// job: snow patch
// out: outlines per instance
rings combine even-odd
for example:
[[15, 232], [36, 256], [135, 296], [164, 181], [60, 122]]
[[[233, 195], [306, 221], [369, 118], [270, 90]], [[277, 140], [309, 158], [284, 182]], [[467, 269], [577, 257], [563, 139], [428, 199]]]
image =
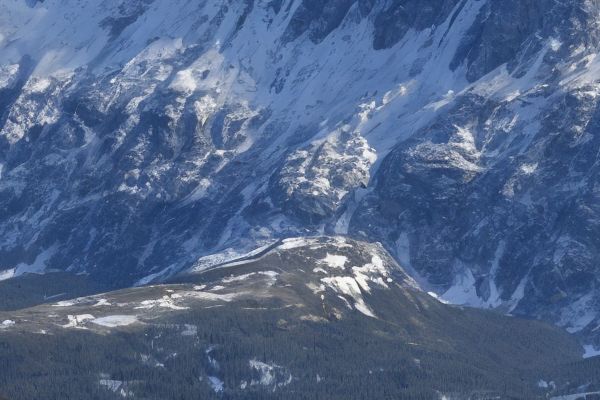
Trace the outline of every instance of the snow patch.
[[326, 257], [323, 259], [319, 261], [319, 263], [324, 264], [331, 268], [338, 269], [344, 269], [345, 265], [348, 260], [349, 259], [345, 256], [341, 255], [334, 255], [327, 253]]
[[11, 279], [16, 276], [15, 275], [16, 269], [14, 268], [12, 269], [11, 269], [0, 271], [0, 281], [3, 281]]
[[52, 305], [54, 307], [70, 307], [75, 305], [76, 303], [77, 305], [77, 301], [73, 300], [68, 300], [64, 301], [60, 301]]
[[95, 305], [93, 306], [96, 307], [107, 306], [111, 306], [111, 303], [106, 299], [99, 299]]
[[161, 308], [165, 308], [173, 310], [182, 310], [189, 309], [189, 307], [181, 306], [177, 305], [176, 302], [177, 296], [173, 295], [166, 295], [159, 299], [145, 300], [140, 303], [140, 305], [135, 307], [135, 309], [146, 309]]
[[107, 316], [99, 318], [93, 319], [91, 322], [97, 325], [111, 328], [131, 325], [139, 321], [135, 315], [110, 315], [112, 316]]
[[476, 280], [471, 270], [466, 268], [460, 273], [455, 278], [453, 286], [451, 287], [439, 297], [442, 301], [450, 304], [461, 305], [483, 308], [491, 308], [496, 307], [502, 304], [494, 282], [494, 275], [493, 273], [494, 267], [492, 267], [492, 273], [490, 273], [490, 297], [486, 300], [482, 299], [477, 293], [476, 284]]
[[177, 73], [175, 78], [169, 87], [173, 90], [180, 92], [189, 93], [194, 92], [197, 88], [196, 80], [193, 75], [193, 71], [189, 70], [182, 70]]
[[282, 250], [289, 250], [303, 247], [308, 246], [315, 243], [315, 240], [313, 239], [299, 237], [297, 238], [292, 238], [284, 239], [283, 242], [278, 248]]
[[583, 358], [589, 358], [593, 357], [600, 356], [600, 349], [597, 348], [593, 345], [585, 345], [583, 346], [584, 350], [584, 353]]
[[15, 321], [11, 320], [5, 320], [0, 324], [0, 328], [8, 328], [13, 326], [17, 323]]
[[224, 382], [217, 377], [213, 376], [209, 376], [208, 378], [210, 386], [214, 391], [215, 393], [219, 393], [223, 392], [224, 388]]
[[329, 277], [321, 279], [323, 283], [331, 288], [336, 292], [351, 297], [354, 301], [354, 307], [360, 312], [370, 317], [375, 317], [374, 312], [368, 307], [363, 298], [361, 290], [358, 283], [353, 277], [345, 276], [338, 276], [336, 277]]
[[89, 321], [94, 320], [95, 316], [88, 314], [82, 314], [80, 315], [68, 315], [68, 323], [64, 325], [62, 325], [62, 327], [67, 328], [82, 328], [82, 325]]
[[264, 386], [272, 386], [274, 391], [277, 388], [283, 387], [289, 385], [293, 379], [292, 375], [281, 366], [271, 363], [265, 363], [254, 359], [249, 361], [250, 368], [259, 373], [259, 379], [253, 379], [250, 383], [251, 386], [261, 385]]
[[[237, 282], [242, 282], [247, 280], [253, 277], [261, 276], [265, 276], [271, 279], [271, 283], [275, 283], [276, 280], [279, 273], [274, 271], [261, 271], [257, 272], [254, 272], [246, 274], [235, 276], [226, 277], [221, 280], [222, 283], [227, 284]], [[214, 290], [214, 288], [210, 290]]]

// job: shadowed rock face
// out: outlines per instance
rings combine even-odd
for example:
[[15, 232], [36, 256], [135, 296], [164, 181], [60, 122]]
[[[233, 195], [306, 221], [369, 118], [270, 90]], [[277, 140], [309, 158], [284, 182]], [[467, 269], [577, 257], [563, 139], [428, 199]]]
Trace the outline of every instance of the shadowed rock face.
[[[540, 1], [510, 1], [487, 1], [476, 20], [465, 37], [451, 65], [453, 69], [466, 62], [468, 66], [467, 77], [472, 83], [501, 65], [507, 63], [510, 70], [517, 68], [520, 59], [530, 57], [538, 53], [543, 46], [543, 39], [553, 38], [558, 41], [573, 42], [596, 46], [598, 36], [597, 15], [598, 1], [572, 1], [568, 2]], [[527, 73], [525, 69], [520, 71], [521, 75]], [[562, 55], [567, 55], [563, 47]]]
[[374, 18], [374, 38], [373, 45], [375, 49], [383, 49], [390, 48], [403, 38], [409, 30], [413, 29], [417, 31], [421, 31], [432, 28], [433, 29], [438, 25], [446, 21], [450, 16], [452, 11], [458, 6], [457, 13], [466, 1], [455, 0], [430, 0], [418, 2], [407, 0], [395, 0], [388, 3], [384, 8], [380, 8]]
[[438, 292], [457, 302], [544, 317], [574, 330], [593, 331], [599, 274], [593, 261], [599, 256], [597, 194], [598, 116], [597, 54], [599, 4], [595, 1], [466, 1], [300, 0], [201, 2], [112, 1], [100, 2], [48, 1], [0, 3], [0, 270], [13, 274], [54, 269], [89, 273], [95, 281], [126, 287], [151, 274], [156, 279], [167, 278], [206, 255], [231, 248], [241, 251], [273, 238], [293, 235], [346, 234], [384, 243], [394, 256]]
[[357, 2], [354, 0], [329, 0], [325, 1], [313, 0], [303, 0], [294, 13], [287, 28], [285, 36], [287, 40], [292, 41], [307, 33], [309, 38], [315, 43], [319, 43], [341, 24], [348, 11]]
[[361, 17], [367, 17], [372, 21], [373, 29], [373, 46], [375, 50], [390, 48], [400, 41], [410, 29], [421, 31], [442, 23], [447, 19], [452, 11], [461, 1], [457, 0], [430, 0], [418, 2], [407, 0], [380, 1], [374, 0], [329, 0], [325, 1], [309, 0], [303, 0], [294, 13], [286, 32], [286, 40], [295, 40], [306, 32], [313, 43], [318, 43], [325, 39], [334, 29], [338, 28], [352, 7], [358, 8]]

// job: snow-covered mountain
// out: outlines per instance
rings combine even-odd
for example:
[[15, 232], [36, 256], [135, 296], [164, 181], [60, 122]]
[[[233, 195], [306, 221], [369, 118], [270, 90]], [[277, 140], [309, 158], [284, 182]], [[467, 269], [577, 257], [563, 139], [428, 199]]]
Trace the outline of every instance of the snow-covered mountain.
[[0, 0], [0, 269], [2, 278], [51, 269], [90, 273], [94, 280], [119, 286], [164, 279], [208, 259], [246, 252], [284, 236], [345, 235], [382, 243], [422, 286], [448, 301], [548, 319], [574, 332], [594, 333], [598, 328], [600, 230], [598, 181], [600, 62], [596, 59], [600, 34], [600, 2], [593, 0], [269, 0], [106, 0]]

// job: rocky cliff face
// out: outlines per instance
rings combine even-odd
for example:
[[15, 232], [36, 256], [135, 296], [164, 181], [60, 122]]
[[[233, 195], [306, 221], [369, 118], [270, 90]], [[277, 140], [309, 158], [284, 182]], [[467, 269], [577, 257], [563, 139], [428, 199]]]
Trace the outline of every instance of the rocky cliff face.
[[597, 116], [597, 74], [595, 65], [598, 7], [596, 2], [571, 2], [559, 5], [539, 2], [491, 2], [483, 6], [450, 65], [466, 66], [466, 79], [473, 83], [452, 99], [438, 115], [391, 151], [378, 170], [373, 190], [361, 203], [359, 212], [354, 214], [352, 228], [358, 232], [370, 225], [367, 235], [381, 238], [432, 285], [445, 293], [449, 300], [483, 307], [506, 307], [512, 312], [547, 317], [575, 332], [586, 328], [593, 331], [597, 301], [592, 294], [597, 286], [596, 255], [598, 251], [596, 197], [598, 133]]
[[224, 2], [152, 1], [0, 0], [0, 268], [5, 276], [52, 269], [86, 272], [103, 283], [125, 285], [165, 278], [195, 263], [200, 257], [230, 249], [245, 250], [277, 237], [319, 234], [345, 234], [383, 243], [421, 282], [449, 301], [546, 318], [575, 331], [595, 330], [600, 272], [594, 263], [600, 251], [597, 189], [599, 63], [596, 59], [599, 35], [600, 1], [389, 0], [231, 0]]

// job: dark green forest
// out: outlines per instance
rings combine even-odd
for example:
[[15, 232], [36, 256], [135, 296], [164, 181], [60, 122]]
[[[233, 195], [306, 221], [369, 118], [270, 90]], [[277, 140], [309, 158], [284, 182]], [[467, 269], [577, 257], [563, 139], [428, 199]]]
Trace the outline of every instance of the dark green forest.
[[[117, 399], [129, 396], [142, 399], [435, 399], [444, 394], [451, 398], [492, 399], [533, 399], [546, 397], [534, 383], [543, 378], [563, 382], [574, 380], [600, 382], [600, 363], [594, 360], [583, 362], [570, 357], [560, 336], [551, 334], [540, 324], [524, 324], [516, 335], [511, 331], [512, 347], [488, 334], [488, 330], [502, 329], [503, 318], [485, 312], [480, 326], [450, 327], [465, 337], [465, 344], [474, 340], [472, 347], [436, 339], [433, 330], [431, 337], [421, 337], [419, 342], [408, 341], [405, 333], [389, 322], [357, 316], [339, 321], [294, 323], [289, 312], [280, 304], [271, 304], [268, 312], [257, 308], [257, 304], [247, 303], [232, 307], [217, 307], [174, 316], [142, 329], [119, 330], [108, 335], [76, 330], [66, 330], [50, 334], [3, 333], [0, 337], [0, 385], [4, 396], [11, 400], [32, 399]], [[277, 366], [274, 383], [249, 385], [253, 381], [261, 381], [260, 373], [249, 366], [250, 359]], [[223, 391], [216, 393], [208, 382], [212, 375], [223, 381]], [[101, 380], [123, 382], [116, 392], [100, 384]], [[465, 323], [465, 313], [457, 309], [456, 323]], [[541, 345], [557, 350], [535, 355]], [[570, 360], [562, 364], [561, 358]]]

